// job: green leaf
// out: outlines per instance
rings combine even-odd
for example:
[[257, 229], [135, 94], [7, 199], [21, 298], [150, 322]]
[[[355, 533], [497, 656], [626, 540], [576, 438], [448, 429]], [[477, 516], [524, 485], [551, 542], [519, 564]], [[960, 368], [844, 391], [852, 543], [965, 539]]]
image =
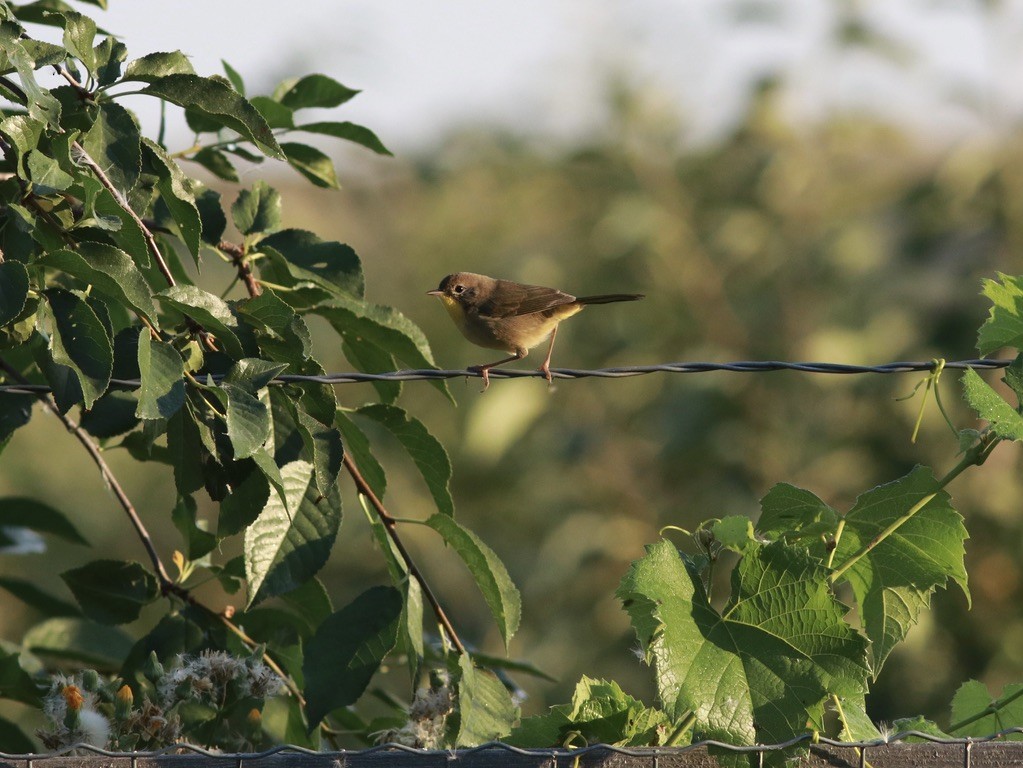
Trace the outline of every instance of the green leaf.
[[832, 707], [836, 714], [841, 725], [839, 739], [843, 741], [869, 741], [883, 739], [882, 734], [866, 713], [865, 703], [862, 698], [850, 699], [843, 699], [839, 696], [837, 705]]
[[344, 448], [339, 430], [331, 426], [325, 425], [310, 415], [300, 407], [297, 412], [300, 430], [307, 452], [312, 458], [316, 485], [320, 492], [325, 494], [335, 485], [343, 462]]
[[363, 126], [345, 121], [343, 122], [317, 122], [296, 126], [296, 130], [344, 139], [361, 145], [381, 155], [392, 156], [392, 154], [371, 130]]
[[60, 15], [64, 18], [64, 27], [63, 44], [70, 54], [79, 59], [90, 73], [95, 71], [97, 64], [96, 52], [93, 47], [97, 29], [95, 21], [89, 17], [73, 11], [63, 10]]
[[306, 645], [303, 667], [307, 705], [308, 729], [313, 730], [330, 711], [353, 704], [359, 699], [383, 660], [396, 644], [402, 602], [400, 593], [394, 587], [371, 587], [324, 621]]
[[[41, 702], [41, 693], [40, 688], [21, 664], [21, 654], [9, 652], [0, 644], [0, 698], [16, 701], [38, 708]], [[23, 646], [27, 648], [27, 643], [23, 642]]]
[[104, 87], [112, 84], [117, 81], [121, 73], [121, 65], [127, 57], [127, 48], [114, 37], [107, 37], [94, 48], [96, 59], [96, 66], [95, 77], [99, 86]]
[[77, 618], [53, 618], [36, 625], [26, 632], [22, 640], [22, 645], [33, 652], [47, 655], [107, 670], [118, 670], [132, 648], [132, 639], [120, 629]]
[[281, 219], [281, 200], [279, 192], [262, 181], [257, 181], [250, 190], [241, 190], [231, 209], [233, 222], [238, 230], [244, 235], [277, 231], [280, 225]]
[[148, 54], [132, 61], [126, 67], [122, 81], [126, 82], [135, 81], [153, 83], [166, 76], [176, 74], [196, 75], [195, 71], [187, 56], [179, 50], [171, 52], [156, 52]]
[[168, 343], [153, 339], [147, 329], [143, 329], [139, 337], [138, 348], [138, 363], [140, 372], [141, 384], [138, 394], [137, 417], [141, 419], [170, 419], [185, 403], [184, 363], [180, 353]]
[[92, 409], [82, 412], [79, 423], [89, 434], [102, 439], [114, 437], [121, 435], [135, 428], [140, 423], [136, 416], [137, 400], [133, 393], [120, 391], [109, 391], [97, 400]]
[[32, 408], [37, 399], [34, 395], [9, 393], [0, 398], [0, 453], [9, 439], [17, 429], [28, 423], [31, 417]]
[[984, 279], [982, 292], [992, 303], [988, 318], [978, 331], [978, 350], [985, 356], [1004, 347], [1011, 347], [1019, 351], [1023, 350], [1023, 276], [1013, 277], [1000, 273], [997, 280]]
[[821, 533], [832, 533], [837, 525], [838, 517], [836, 512], [811, 492], [785, 483], [780, 483], [773, 486], [761, 500], [761, 514], [755, 526], [756, 532], [770, 539], [797, 539], [811, 537], [819, 537]]
[[27, 271], [24, 265], [16, 261], [5, 261], [0, 263], [0, 325], [6, 325], [18, 318], [25, 306], [30, 285]]
[[37, 64], [36, 59], [29, 51], [27, 45], [28, 41], [21, 41], [22, 30], [18, 25], [9, 21], [5, 21], [0, 24], [0, 50], [5, 56], [10, 66], [17, 71], [21, 87], [26, 96], [29, 117], [56, 128], [59, 122], [61, 108], [60, 103], [50, 91], [40, 86], [34, 77], [34, 70]]
[[446, 451], [443, 446], [418, 419], [410, 416], [401, 408], [385, 404], [371, 404], [360, 408], [356, 411], [358, 415], [369, 418], [383, 426], [397, 438], [413, 460], [420, 472], [440, 512], [448, 516], [454, 516], [454, 508], [449, 486], [451, 474], [451, 465]]
[[43, 266], [58, 269], [94, 287], [97, 292], [117, 303], [124, 303], [159, 329], [156, 307], [148, 284], [130, 256], [115, 246], [94, 242], [82, 242], [77, 245], [77, 251], [63, 249], [46, 253], [36, 262]]
[[220, 538], [239, 533], [255, 520], [265, 506], [269, 497], [270, 488], [266, 476], [260, 471], [253, 471], [246, 476], [244, 480], [232, 487], [231, 492], [221, 501], [217, 533]]
[[293, 142], [285, 142], [280, 145], [290, 165], [315, 185], [323, 188], [340, 189], [333, 162], [329, 156], [314, 147], [304, 144]]
[[106, 391], [111, 377], [113, 362], [113, 350], [111, 340], [104, 325], [89, 303], [76, 294], [62, 289], [48, 289], [44, 294], [53, 318], [54, 333], [50, 341], [50, 350], [54, 363], [72, 368], [80, 384], [85, 408], [91, 408], [96, 399]]
[[455, 551], [467, 566], [481, 592], [497, 623], [506, 647], [519, 626], [521, 615], [521, 598], [505, 567], [496, 554], [471, 531], [455, 522], [453, 518], [443, 514], [434, 514], [426, 521], [427, 525], [439, 533], [447, 544]]
[[341, 523], [342, 509], [340, 494], [335, 486], [327, 495], [321, 495], [313, 480], [313, 466], [307, 462], [294, 461], [280, 469], [287, 501], [287, 509], [277, 496], [270, 496], [260, 515], [245, 531], [245, 563], [250, 592], [249, 606], [265, 599], [282, 594], [297, 588], [320, 570], [328, 558]]
[[[336, 294], [330, 301], [313, 308], [312, 311], [326, 318], [345, 341], [357, 346], [365, 339], [411, 368], [436, 368], [431, 350], [425, 335], [412, 321], [396, 310], [387, 306], [376, 305]], [[442, 381], [433, 381], [433, 385], [451, 400], [446, 383]]]
[[176, 73], [164, 76], [151, 82], [142, 92], [212, 117], [251, 141], [267, 156], [279, 159], [285, 158], [270, 128], [260, 113], [243, 97], [221, 80], [184, 73]]
[[23, 527], [37, 532], [53, 535], [71, 543], [87, 545], [88, 541], [83, 537], [67, 516], [43, 502], [27, 497], [0, 497], [0, 526]]
[[162, 303], [170, 306], [194, 320], [215, 336], [218, 343], [231, 358], [238, 359], [246, 356], [235, 332], [238, 327], [238, 321], [228, 304], [218, 297], [195, 286], [180, 284], [156, 294], [156, 298]]
[[345, 412], [338, 410], [335, 419], [335, 424], [341, 432], [344, 441], [345, 449], [370, 487], [379, 498], [383, 499], [387, 487], [385, 471], [372, 453], [369, 441], [365, 434], [348, 416]]
[[1023, 416], [977, 374], [975, 370], [969, 368], [962, 377], [965, 398], [981, 418], [989, 422], [994, 433], [1002, 438], [1015, 441], [1023, 440]]
[[17, 169], [23, 175], [27, 175], [26, 164], [27, 158], [38, 146], [45, 130], [45, 123], [23, 114], [15, 114], [4, 118], [0, 123], [0, 133], [6, 140], [15, 154], [17, 161]]
[[[271, 273], [282, 278], [271, 282], [311, 281], [335, 295], [348, 295], [361, 298], [364, 291], [364, 278], [359, 258], [351, 247], [335, 241], [324, 241], [312, 232], [296, 229], [285, 229], [259, 241], [256, 247], [267, 255], [267, 261], [259, 264], [261, 273]], [[283, 257], [283, 263], [273, 258], [275, 254]]]
[[220, 202], [221, 196], [219, 192], [205, 187], [193, 181], [193, 188], [195, 192], [195, 202], [200, 216], [202, 237], [204, 242], [215, 246], [219, 244], [227, 225], [227, 220]]
[[123, 196], [127, 196], [138, 182], [141, 171], [142, 152], [140, 131], [133, 115], [115, 101], [102, 101], [99, 105], [99, 112], [91, 128], [85, 133], [80, 142], [83, 148]]
[[250, 98], [250, 102], [264, 117], [272, 129], [294, 129], [293, 110], [270, 97], [260, 96]]
[[308, 639], [316, 630], [333, 612], [333, 607], [328, 593], [324, 585], [319, 579], [314, 577], [295, 590], [282, 596], [282, 602], [300, 618], [305, 624], [304, 636]]
[[58, 161], [37, 150], [32, 152], [28, 155], [26, 166], [29, 178], [33, 185], [35, 194], [46, 195], [66, 190], [74, 183], [74, 178], [63, 170]]
[[182, 241], [197, 264], [199, 263], [199, 250], [202, 239], [202, 222], [192, 189], [192, 182], [181, 170], [177, 163], [155, 142], [146, 139], [142, 142], [148, 169], [155, 173], [158, 178], [156, 186], [176, 225]]
[[[396, 370], [397, 366], [392, 355], [364, 338], [350, 334], [342, 337], [342, 352], [351, 365], [358, 370], [370, 373], [378, 373]], [[403, 384], [399, 381], [371, 381], [372, 385], [377, 392], [382, 402], [392, 404], [399, 398]]]
[[749, 518], [739, 515], [723, 517], [712, 525], [712, 532], [716, 541], [726, 548], [741, 553], [750, 545], [755, 543], [753, 524]]
[[197, 162], [220, 179], [232, 182], [239, 182], [239, 177], [237, 171], [224, 152], [208, 147], [204, 147], [187, 159]]
[[[986, 737], [1006, 730], [1023, 726], [1023, 684], [1006, 684], [999, 699], [992, 699], [986, 685], [975, 680], [969, 680], [960, 687], [953, 698], [951, 706], [951, 734], [956, 737]], [[1005, 740], [1016, 741], [1023, 740], [1023, 733], [1011, 733], [1001, 737]], [[962, 722], [960, 728], [954, 726]]]
[[196, 560], [205, 556], [215, 549], [218, 543], [216, 536], [199, 526], [197, 520], [197, 506], [195, 500], [190, 496], [179, 496], [171, 514], [172, 520], [175, 526], [181, 534], [185, 542], [185, 552], [188, 560]]
[[0, 576], [0, 588], [6, 591], [32, 608], [48, 617], [80, 616], [79, 610], [73, 605], [51, 595], [41, 589], [32, 581], [12, 577]]
[[245, 85], [242, 77], [227, 61], [222, 59], [221, 63], [224, 69], [226, 75], [237, 92], [245, 96]]
[[866, 641], [843, 621], [845, 610], [830, 591], [826, 570], [800, 549], [779, 543], [749, 549], [733, 572], [731, 597], [720, 614], [710, 603], [699, 576], [690, 572], [673, 544], [665, 540], [648, 547], [646, 556], [634, 563], [616, 592], [631, 618], [648, 663], [654, 666], [660, 701], [671, 719], [678, 721], [691, 711], [695, 716], [694, 731], [703, 738], [720, 739], [736, 745], [781, 741], [806, 730], [808, 720], [820, 723], [828, 694], [859, 696], [866, 690]]
[[497, 740], [509, 734], [513, 725], [518, 718], [518, 708], [512, 701], [510, 692], [491, 671], [476, 668], [468, 654], [462, 654], [459, 659], [461, 677], [458, 683], [458, 708], [461, 716], [455, 745], [461, 747], [470, 747]]
[[97, 560], [80, 567], [63, 572], [61, 577], [74, 595], [84, 614], [94, 621], [105, 624], [123, 624], [137, 619], [143, 607], [157, 600], [160, 594], [156, 578], [138, 562], [111, 560]]
[[222, 384], [221, 391], [227, 395], [227, 411], [226, 418], [228, 434], [236, 459], [248, 458], [264, 445], [270, 435], [271, 421], [269, 412], [265, 404], [241, 387], [230, 384]]
[[352, 98], [360, 92], [346, 87], [330, 77], [320, 74], [313, 74], [298, 79], [282, 82], [275, 91], [274, 98], [282, 104], [294, 110], [315, 107], [329, 108], [339, 106]]
[[[929, 468], [918, 466], [903, 478], [863, 493], [845, 517], [845, 526], [835, 551], [834, 563], [837, 570], [876, 540], [881, 540], [844, 573], [844, 578], [852, 585], [864, 631], [871, 641], [872, 673], [876, 676], [892, 648], [903, 639], [921, 611], [928, 605], [931, 592], [951, 579], [961, 586], [968, 599], [967, 576], [963, 562], [966, 533], [962, 518], [951, 506], [949, 495], [940, 489]], [[897, 525], [887, 536], [881, 536]], [[903, 520], [915, 508], [915, 513]]]
[[244, 358], [234, 364], [224, 379], [224, 383], [234, 385], [253, 395], [257, 394], [287, 368], [287, 364], [271, 362], [257, 358]]

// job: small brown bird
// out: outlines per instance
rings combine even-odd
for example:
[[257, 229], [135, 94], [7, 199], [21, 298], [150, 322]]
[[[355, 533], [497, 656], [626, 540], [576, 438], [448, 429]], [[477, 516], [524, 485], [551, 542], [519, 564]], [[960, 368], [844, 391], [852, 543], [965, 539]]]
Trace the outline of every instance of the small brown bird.
[[509, 352], [510, 356], [494, 362], [470, 367], [469, 370], [481, 373], [485, 391], [489, 385], [488, 371], [496, 366], [525, 357], [529, 350], [550, 336], [550, 344], [545, 360], [539, 369], [551, 383], [550, 362], [558, 325], [563, 320], [581, 311], [585, 305], [637, 300], [643, 298], [643, 294], [613, 294], [577, 297], [552, 288], [517, 283], [468, 272], [460, 272], [445, 276], [436, 289], [426, 293], [439, 297], [458, 328], [469, 341], [480, 346]]

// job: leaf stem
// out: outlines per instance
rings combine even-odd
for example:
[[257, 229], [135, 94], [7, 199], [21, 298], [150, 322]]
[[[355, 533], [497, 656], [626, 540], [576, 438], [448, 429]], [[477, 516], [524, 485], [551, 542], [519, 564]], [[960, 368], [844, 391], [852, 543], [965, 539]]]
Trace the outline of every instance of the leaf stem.
[[952, 734], [956, 731], [997, 712], [1023, 696], [1023, 688], [1020, 689], [991, 703], [990, 705], [974, 715], [952, 724], [948, 728], [948, 732]]
[[402, 558], [410, 576], [416, 579], [442, 627], [457, 651], [461, 654], [466, 654], [466, 650], [434, 593], [414, 562], [396, 531], [397, 519], [390, 514], [359, 471], [347, 452], [343, 459], [344, 466], [353, 480], [359, 493], [369, 501]]
[[691, 729], [695, 723], [696, 717], [694, 712], [689, 712], [687, 715], [671, 734], [663, 746], [677, 746], [684, 737]]

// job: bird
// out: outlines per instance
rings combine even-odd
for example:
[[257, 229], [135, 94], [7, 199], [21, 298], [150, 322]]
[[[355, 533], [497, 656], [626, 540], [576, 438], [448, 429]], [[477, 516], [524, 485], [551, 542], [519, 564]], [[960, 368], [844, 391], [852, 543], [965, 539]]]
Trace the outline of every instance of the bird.
[[426, 293], [438, 297], [462, 334], [471, 342], [481, 347], [505, 351], [511, 355], [494, 362], [472, 366], [468, 370], [481, 374], [484, 392], [489, 386], [489, 370], [505, 363], [524, 358], [530, 350], [550, 336], [550, 343], [545, 360], [538, 370], [551, 385], [550, 361], [558, 326], [561, 321], [579, 312], [587, 305], [640, 300], [644, 294], [620, 293], [577, 297], [557, 289], [494, 278], [471, 272], [457, 272], [444, 277], [437, 288]]

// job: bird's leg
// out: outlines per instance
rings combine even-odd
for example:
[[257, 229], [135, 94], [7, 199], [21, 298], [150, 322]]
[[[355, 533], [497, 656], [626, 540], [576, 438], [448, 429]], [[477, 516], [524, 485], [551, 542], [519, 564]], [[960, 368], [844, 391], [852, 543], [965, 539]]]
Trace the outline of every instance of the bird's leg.
[[480, 392], [485, 392], [489, 386], [489, 370], [494, 367], [501, 365], [505, 363], [521, 359], [526, 356], [527, 350], [523, 349], [519, 349], [512, 355], [506, 358], [491, 363], [468, 367], [469, 371], [480, 373], [484, 384], [483, 388]]
[[550, 371], [550, 364], [553, 348], [558, 326], [556, 325], [551, 334], [550, 344], [544, 361], [538, 370], [542, 372], [547, 381], [548, 385], [552, 386], [552, 377]]

